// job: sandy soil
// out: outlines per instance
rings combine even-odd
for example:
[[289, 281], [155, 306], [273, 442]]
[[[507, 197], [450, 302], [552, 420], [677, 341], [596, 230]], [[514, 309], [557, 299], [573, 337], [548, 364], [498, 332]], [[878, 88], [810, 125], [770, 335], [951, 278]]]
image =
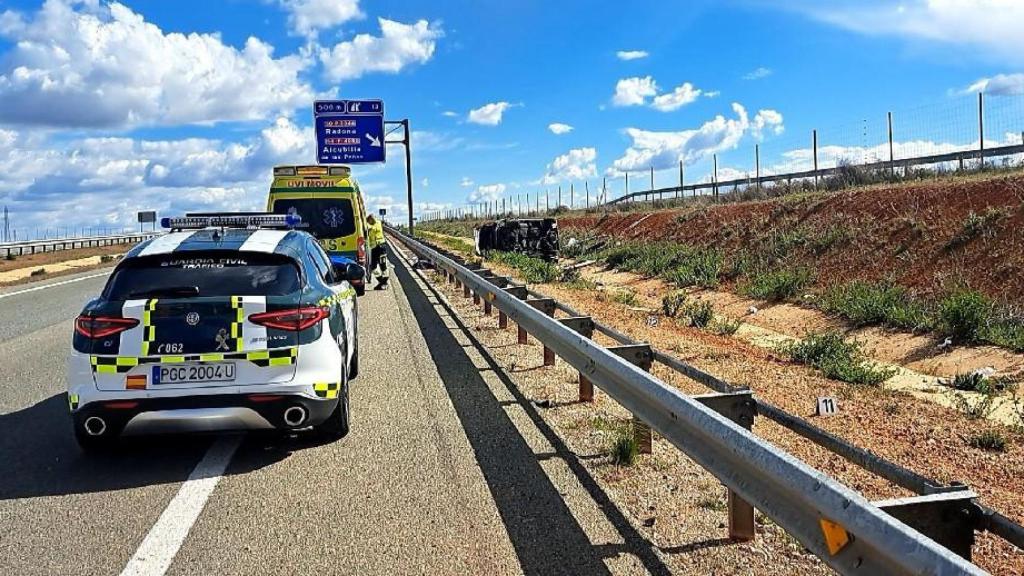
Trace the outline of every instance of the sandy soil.
[[[18, 284], [113, 265], [114, 261], [102, 262], [102, 256], [112, 256], [116, 258], [131, 248], [130, 244], [83, 248], [32, 254], [17, 257], [13, 260], [0, 259], [0, 286]], [[46, 270], [44, 275], [31, 276], [32, 272], [41, 269]]]

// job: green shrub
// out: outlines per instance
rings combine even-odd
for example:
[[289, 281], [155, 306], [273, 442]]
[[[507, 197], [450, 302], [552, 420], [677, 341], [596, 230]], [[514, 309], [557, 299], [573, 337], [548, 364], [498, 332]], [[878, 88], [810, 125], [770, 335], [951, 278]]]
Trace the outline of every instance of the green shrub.
[[663, 296], [661, 304], [662, 304], [662, 311], [665, 316], [671, 318], [676, 318], [682, 310], [687, 301], [687, 295], [681, 291], [677, 291], [664, 296]]
[[108, 263], [114, 261], [117, 257], [113, 255], [101, 255], [100, 258], [100, 262], [103, 263]]
[[1017, 317], [1006, 316], [1006, 317], [990, 321], [985, 328], [983, 335], [984, 340], [993, 344], [1011, 349], [1018, 352], [1024, 352], [1024, 319]]
[[32, 277], [41, 276], [46, 274], [46, 272], [45, 268], [40, 268], [34, 270], [30, 272], [30, 276]]
[[710, 287], [717, 285], [722, 262], [721, 253], [716, 250], [706, 250], [687, 245], [670, 242], [657, 242], [653, 243], [628, 243], [602, 250], [597, 256], [604, 260], [609, 267], [620, 270], [636, 272], [649, 277], [662, 277], [680, 287], [696, 285]]
[[558, 266], [550, 262], [520, 253], [491, 251], [484, 256], [487, 260], [506, 265], [519, 271], [523, 279], [532, 283], [547, 283], [552, 282], [560, 278], [562, 273]]
[[995, 395], [990, 393], [983, 394], [972, 399], [966, 394], [957, 392], [953, 392], [953, 404], [955, 408], [969, 419], [985, 419], [994, 411], [995, 407], [994, 403]]
[[612, 297], [613, 301], [629, 306], [635, 306], [639, 303], [634, 292], [628, 291], [616, 291]]
[[1004, 209], [989, 207], [984, 213], [978, 214], [973, 211], [970, 212], [963, 223], [961, 230], [946, 244], [946, 249], [951, 250], [965, 245], [977, 238], [982, 236], [991, 237], [995, 235], [995, 225], [1008, 214]]
[[622, 466], [632, 466], [636, 461], [638, 454], [638, 445], [629, 426], [618, 431], [613, 438], [611, 449], [611, 454], [613, 462], [617, 465]]
[[695, 250], [682, 258], [678, 265], [664, 273], [665, 279], [679, 287], [698, 286], [709, 288], [717, 286], [722, 266], [722, 256], [720, 252], [713, 250]]
[[798, 293], [812, 281], [813, 277], [811, 272], [806, 269], [799, 268], [797, 269], [778, 269], [757, 273], [745, 283], [740, 286], [740, 292], [751, 297], [771, 301], [781, 301], [795, 297]]
[[957, 373], [949, 385], [956, 390], [977, 392], [985, 394], [993, 392], [993, 388], [983, 374], [975, 372], [973, 373]]
[[832, 330], [824, 332], [807, 334], [803, 340], [786, 344], [780, 347], [780, 351], [794, 361], [817, 368], [830, 378], [856, 384], [879, 385], [894, 374], [894, 370], [877, 368], [867, 363], [858, 343], [846, 341], [838, 331]]
[[691, 326], [702, 328], [708, 327], [714, 318], [714, 309], [712, 303], [705, 301], [688, 302], [684, 308], [684, 313], [689, 320]]
[[818, 304], [823, 311], [843, 317], [857, 326], [880, 324], [892, 327], [916, 330], [925, 328], [931, 323], [926, 309], [920, 302], [911, 297], [903, 287], [887, 283], [873, 283], [856, 281], [847, 284], [831, 287], [819, 299]]
[[5, 257], [5, 260], [10, 261], [14, 261], [18, 257], [14, 254], [10, 252], [8, 252]]
[[968, 440], [969, 445], [975, 448], [991, 451], [1000, 452], [1005, 452], [1007, 448], [1007, 442], [1005, 438], [1000, 432], [993, 430], [988, 430], [973, 436]]
[[715, 320], [712, 324], [712, 330], [717, 334], [729, 336], [734, 335], [742, 325], [742, 321], [738, 319], [733, 319], [722, 317]]
[[959, 290], [942, 299], [938, 308], [938, 323], [940, 328], [955, 341], [968, 343], [978, 341], [984, 332], [989, 317], [993, 311], [993, 305], [982, 293], [972, 290]]

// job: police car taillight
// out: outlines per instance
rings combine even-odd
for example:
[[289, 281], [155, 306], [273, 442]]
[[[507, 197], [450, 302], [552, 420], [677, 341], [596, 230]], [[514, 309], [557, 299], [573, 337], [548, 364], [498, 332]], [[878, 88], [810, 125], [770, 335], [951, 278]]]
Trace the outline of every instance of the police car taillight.
[[289, 331], [301, 331], [313, 326], [322, 320], [329, 317], [329, 310], [324, 307], [301, 307], [303, 308], [276, 311], [253, 314], [249, 316], [249, 322], [271, 328]]
[[139, 320], [130, 318], [99, 316], [93, 317], [91, 316], [81, 315], [76, 319], [75, 327], [76, 332], [88, 338], [95, 339], [99, 339], [114, 335], [132, 328], [139, 324]]

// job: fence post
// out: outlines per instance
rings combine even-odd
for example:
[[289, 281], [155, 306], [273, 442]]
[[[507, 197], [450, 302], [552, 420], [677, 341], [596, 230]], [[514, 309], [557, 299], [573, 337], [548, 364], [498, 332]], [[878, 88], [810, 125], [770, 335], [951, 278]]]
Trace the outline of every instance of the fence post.
[[562, 205], [561, 200], [561, 185], [559, 185], [558, 188], [558, 192], [556, 209], [560, 207]]
[[574, 183], [570, 182], [570, 202], [569, 207], [570, 209], [574, 208]]
[[545, 212], [549, 214], [550, 213], [549, 196], [549, 191], [545, 189]]
[[716, 202], [719, 196], [718, 184], [717, 161], [717, 154], [713, 154], [713, 197]]
[[888, 130], [888, 140], [890, 156], [889, 160], [890, 168], [890, 176], [894, 178], [894, 151], [893, 128], [892, 112], [887, 112]]
[[978, 97], [978, 111], [979, 133], [979, 166], [982, 171], [985, 167], [984, 148], [984, 103], [983, 92], [979, 92]]
[[625, 172], [625, 194], [628, 195], [629, 193], [629, 187], [628, 172]]
[[679, 162], [679, 190], [677, 191], [676, 198], [681, 198], [684, 193], [683, 187], [684, 185], [684, 171], [683, 162], [681, 159]]
[[761, 187], [760, 169], [759, 152], [759, 144], [755, 144], [755, 171], [756, 187], [759, 191]]
[[818, 182], [818, 155], [817, 132], [815, 128], [812, 132], [813, 158], [814, 180], [814, 186], [817, 190]]
[[589, 209], [589, 201], [590, 197], [589, 192], [589, 181], [585, 179], [585, 198], [586, 196], [585, 207], [587, 209]]

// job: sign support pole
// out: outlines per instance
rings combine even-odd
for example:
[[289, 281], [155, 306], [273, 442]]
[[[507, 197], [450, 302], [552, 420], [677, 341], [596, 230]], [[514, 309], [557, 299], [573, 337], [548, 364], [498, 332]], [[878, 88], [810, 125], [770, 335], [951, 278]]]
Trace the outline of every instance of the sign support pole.
[[385, 121], [385, 125], [398, 125], [402, 126], [404, 134], [402, 140], [389, 141], [385, 140], [385, 144], [400, 144], [404, 146], [405, 152], [406, 182], [407, 184], [407, 201], [408, 221], [409, 235], [414, 236], [413, 191], [413, 184], [411, 162], [411, 143], [409, 123], [409, 119], [404, 119], [399, 121]]

